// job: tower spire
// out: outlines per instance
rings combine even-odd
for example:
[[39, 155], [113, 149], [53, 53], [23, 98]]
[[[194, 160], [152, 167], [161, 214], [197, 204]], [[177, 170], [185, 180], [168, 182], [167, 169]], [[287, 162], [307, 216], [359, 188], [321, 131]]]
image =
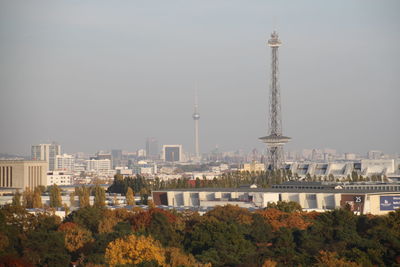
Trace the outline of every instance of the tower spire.
[[198, 109], [198, 102], [197, 91], [197, 87], [196, 85], [195, 91], [195, 95], [194, 112], [192, 116], [192, 117], [194, 120], [194, 132], [195, 150], [195, 154], [196, 160], [200, 160], [199, 138], [199, 123], [200, 115]]
[[260, 138], [263, 142], [267, 144], [268, 154], [268, 162], [270, 170], [275, 170], [279, 169], [283, 167], [284, 160], [283, 145], [288, 142], [291, 138], [282, 135], [282, 128], [281, 107], [280, 92], [278, 75], [279, 73], [278, 67], [279, 63], [278, 58], [278, 49], [282, 44], [276, 31], [272, 31], [271, 37], [268, 41], [268, 46], [271, 47], [271, 74], [270, 91], [269, 95], [270, 99], [269, 114], [269, 129], [268, 136], [262, 137]]

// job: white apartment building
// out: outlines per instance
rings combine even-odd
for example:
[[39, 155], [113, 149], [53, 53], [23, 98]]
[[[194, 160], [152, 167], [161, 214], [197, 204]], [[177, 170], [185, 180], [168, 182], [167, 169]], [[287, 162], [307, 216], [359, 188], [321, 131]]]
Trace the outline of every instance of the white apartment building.
[[57, 155], [56, 158], [56, 170], [61, 171], [67, 171], [72, 172], [74, 171], [75, 163], [75, 157], [72, 155], [67, 154], [63, 154], [61, 155]]
[[73, 183], [73, 176], [71, 173], [63, 171], [50, 171], [52, 172], [47, 172], [47, 186], [54, 185], [54, 184], [59, 185], [72, 185]]
[[61, 146], [55, 143], [51, 143], [53, 144], [46, 144], [32, 145], [31, 150], [31, 159], [34, 160], [43, 160], [47, 162], [48, 164], [48, 170], [52, 171], [56, 169], [57, 168], [56, 163], [56, 156], [61, 154]]
[[86, 167], [86, 171], [94, 172], [99, 173], [110, 173], [111, 167], [111, 160], [107, 159], [101, 159], [99, 160], [93, 159], [89, 160], [86, 160], [87, 165]]

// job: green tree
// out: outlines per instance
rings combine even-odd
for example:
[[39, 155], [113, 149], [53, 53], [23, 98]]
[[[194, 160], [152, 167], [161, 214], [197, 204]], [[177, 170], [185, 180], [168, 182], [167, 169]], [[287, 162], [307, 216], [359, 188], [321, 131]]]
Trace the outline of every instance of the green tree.
[[150, 225], [146, 228], [146, 232], [147, 232], [153, 237], [161, 242], [164, 247], [172, 246], [173, 247], [177, 247], [181, 246], [181, 241], [182, 243], [183, 237], [179, 233], [179, 232], [174, 229], [174, 225], [169, 221], [165, 214], [158, 212], [153, 212]]
[[21, 192], [20, 194], [19, 190], [17, 190], [12, 199], [12, 205], [17, 207], [21, 207]]
[[22, 195], [23, 201], [23, 206], [28, 209], [33, 208], [33, 192], [28, 186], [23, 193]]
[[103, 218], [104, 214], [104, 208], [94, 207], [96, 206], [90, 207], [91, 206], [87, 207], [81, 208], [80, 209], [73, 212], [68, 215], [65, 220], [67, 222], [73, 222], [79, 224], [80, 226], [90, 230], [93, 233], [98, 233], [99, 225]]
[[76, 202], [75, 197], [76, 193], [75, 192], [71, 192], [69, 195], [70, 203], [70, 207], [74, 207], [76, 206]]
[[135, 202], [134, 195], [133, 191], [131, 187], [128, 187], [126, 194], [126, 199], [127, 205], [135, 205]]
[[41, 191], [40, 188], [36, 187], [34, 191], [33, 200], [33, 204], [32, 202], [33, 208], [41, 208], [43, 207], [41, 195]]
[[281, 211], [290, 213], [295, 212], [302, 211], [301, 205], [299, 203], [292, 201], [278, 201], [277, 203], [271, 202], [270, 201], [267, 205], [268, 210], [270, 208], [276, 209]]
[[106, 198], [105, 191], [103, 188], [98, 185], [96, 185], [94, 189], [94, 204], [92, 204], [96, 207], [103, 207], [105, 206], [105, 202]]
[[193, 254], [197, 259], [204, 263], [210, 262], [214, 266], [233, 266], [245, 263], [247, 262], [247, 256], [251, 254], [255, 249], [252, 243], [248, 240], [246, 240], [240, 226], [235, 223], [220, 222], [216, 220], [210, 221], [206, 220], [199, 223], [194, 226], [192, 231], [186, 235], [184, 244], [187, 250]]
[[50, 187], [49, 193], [50, 203], [50, 207], [61, 207], [62, 205], [61, 190], [55, 183], [54, 185]]
[[78, 190], [79, 202], [79, 206], [82, 208], [89, 207], [90, 205], [90, 189], [87, 187], [83, 186], [79, 189]]
[[64, 234], [56, 231], [51, 231], [40, 230], [36, 231], [32, 231], [24, 242], [24, 248], [23, 257], [29, 261], [37, 266], [68, 266], [70, 262], [70, 257], [64, 246]]

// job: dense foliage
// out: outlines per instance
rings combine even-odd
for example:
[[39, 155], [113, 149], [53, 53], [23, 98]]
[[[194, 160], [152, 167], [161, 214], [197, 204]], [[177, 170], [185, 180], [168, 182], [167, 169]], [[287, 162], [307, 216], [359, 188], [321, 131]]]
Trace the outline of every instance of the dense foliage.
[[0, 207], [0, 266], [68, 266], [72, 261], [79, 266], [131, 266], [135, 264], [139, 266], [307, 266], [400, 266], [400, 211], [392, 212], [385, 216], [355, 215], [348, 210], [343, 209], [322, 213], [304, 213], [293, 203], [278, 203], [265, 209], [253, 212], [234, 206], [217, 207], [202, 216], [195, 212], [188, 211], [180, 213], [153, 208], [145, 210], [136, 207], [132, 210], [121, 209], [109, 210], [100, 205], [90, 206], [74, 211], [62, 221], [51, 213], [29, 214], [22, 206], [12, 205]]

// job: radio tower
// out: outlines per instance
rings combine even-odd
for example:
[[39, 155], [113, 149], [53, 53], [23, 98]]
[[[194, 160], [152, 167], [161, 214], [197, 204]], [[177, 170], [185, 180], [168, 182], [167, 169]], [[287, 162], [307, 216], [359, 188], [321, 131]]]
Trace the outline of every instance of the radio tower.
[[272, 52], [271, 57], [272, 55], [271, 70], [272, 70], [271, 77], [270, 91], [269, 124], [269, 135], [264, 137], [259, 138], [267, 145], [268, 153], [268, 162], [270, 170], [277, 170], [283, 168], [284, 158], [283, 145], [288, 142], [291, 138], [282, 135], [282, 125], [281, 110], [280, 93], [278, 77], [278, 49], [281, 43], [275, 30], [271, 35], [271, 39], [268, 40], [268, 46], [271, 47]]
[[197, 95], [197, 91], [196, 89], [195, 95], [195, 99], [194, 112], [192, 116], [194, 120], [195, 126], [194, 130], [195, 132], [195, 154], [196, 160], [200, 160], [199, 141], [199, 123], [200, 115], [198, 111], [198, 104]]

